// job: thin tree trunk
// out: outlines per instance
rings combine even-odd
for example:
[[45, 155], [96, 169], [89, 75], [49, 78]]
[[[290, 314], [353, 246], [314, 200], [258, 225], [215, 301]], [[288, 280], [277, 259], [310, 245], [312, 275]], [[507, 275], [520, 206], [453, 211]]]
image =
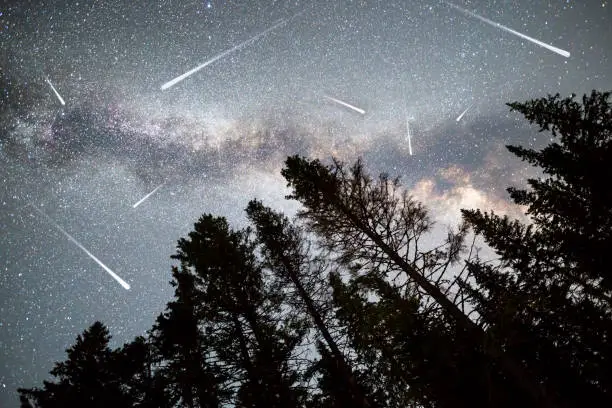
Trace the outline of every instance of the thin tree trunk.
[[244, 365], [247, 372], [247, 376], [251, 379], [254, 379], [254, 374], [251, 360], [246, 341], [243, 333], [242, 326], [237, 316], [233, 313], [232, 318], [237, 335], [239, 343], [242, 360]]
[[452, 316], [460, 327], [467, 331], [472, 337], [475, 343], [483, 346], [486, 353], [501, 364], [504, 370], [513, 377], [515, 382], [540, 406], [550, 408], [562, 406], [557, 403], [553, 403], [544, 386], [538, 385], [538, 381], [533, 377], [529, 371], [521, 367], [498, 348], [485, 340], [486, 335], [481, 328], [463, 313], [437, 288], [384, 242], [382, 238], [361, 221], [353, 212], [337, 199], [332, 196], [332, 202], [358, 229], [364, 233], [398, 266], [418, 285]]
[[307, 310], [331, 351], [341, 369], [345, 374], [347, 382], [355, 394], [362, 402], [362, 406], [367, 408], [372, 406], [359, 387], [350, 368], [335, 341], [329, 332], [324, 322], [313, 301], [304, 288], [296, 272], [285, 255], [281, 255], [281, 261], [286, 269], [289, 276], [296, 288], [300, 297], [304, 302]]

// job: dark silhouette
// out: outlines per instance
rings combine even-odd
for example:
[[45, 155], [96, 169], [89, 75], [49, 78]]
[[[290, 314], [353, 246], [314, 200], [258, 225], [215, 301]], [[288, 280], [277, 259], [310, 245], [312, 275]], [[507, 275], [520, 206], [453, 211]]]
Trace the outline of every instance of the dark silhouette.
[[110, 336], [107, 328], [101, 322], [97, 322], [78, 336], [75, 345], [66, 350], [68, 355], [68, 360], [56, 364], [50, 373], [59, 380], [56, 382], [44, 381], [42, 389], [18, 389], [21, 395], [22, 407], [30, 406], [30, 399], [37, 406], [42, 408], [53, 407], [131, 407], [137, 405], [141, 401], [142, 391], [138, 384], [138, 376], [142, 374], [145, 361], [144, 342], [139, 339], [119, 350], [111, 350], [108, 346]]
[[220, 407], [224, 396], [222, 392], [224, 378], [216, 362], [210, 358], [213, 351], [210, 339], [199, 329], [204, 319], [202, 315], [198, 290], [196, 288], [196, 277], [185, 267], [179, 269], [175, 267], [172, 271], [173, 279], [170, 284], [175, 287], [175, 300], [168, 303], [165, 313], [159, 316], [150, 333], [151, 341], [158, 355], [158, 360], [165, 362], [159, 369], [159, 373], [165, 382], [165, 391], [169, 402], [191, 408], [196, 406], [210, 408]]
[[[52, 368], [56, 382], [44, 381], [43, 388], [19, 389], [21, 407], [243, 407], [343, 408], [348, 407], [571, 407], [612, 404], [612, 278], [605, 259], [612, 246], [612, 193], [607, 183], [612, 177], [612, 110], [608, 93], [594, 92], [580, 103], [557, 96], [509, 105], [545, 131], [551, 131], [555, 141], [541, 151], [509, 146], [512, 153], [545, 171], [546, 178], [528, 181], [530, 190], [508, 188], [512, 200], [527, 207], [533, 222], [528, 225], [479, 210], [462, 210], [464, 223], [436, 248], [424, 250], [421, 243], [433, 226], [426, 209], [402, 191], [399, 181], [382, 174], [377, 180], [368, 176], [360, 160], [349, 168], [334, 160], [330, 165], [296, 156], [289, 157], [282, 172], [302, 208], [295, 222], [253, 199], [245, 210], [252, 227], [234, 231], [224, 218], [203, 215], [187, 238], [179, 240], [172, 277], [175, 294], [148, 334], [116, 350], [109, 349], [109, 331], [98, 321], [83, 333], [68, 351], [68, 359]], [[467, 239], [472, 232], [483, 237], [499, 256], [499, 260], [482, 260]]]
[[582, 106], [571, 98], [560, 99], [558, 95], [523, 103], [514, 103], [509, 105], [540, 127], [540, 131], [550, 131], [556, 140], [541, 151], [508, 145], [509, 150], [521, 159], [541, 168], [549, 178], [527, 180], [531, 190], [508, 188], [510, 195], [516, 203], [527, 206], [534, 224], [528, 225], [476, 210], [463, 210], [464, 217], [501, 257], [501, 264], [493, 266], [479, 262], [471, 263], [470, 267], [475, 283], [472, 287], [476, 307], [497, 342], [513, 353], [560, 397], [572, 405], [596, 403], [612, 405], [612, 375], [610, 338], [612, 334], [610, 266], [606, 264], [607, 254], [612, 248], [612, 191], [609, 187], [612, 171], [609, 165], [612, 161], [612, 109], [608, 93], [594, 92], [589, 96], [584, 96]]
[[[322, 306], [316, 304], [313, 298], [318, 289], [314, 283], [318, 280], [321, 270], [315, 267], [322, 266], [314, 259], [310, 259], [306, 243], [301, 229], [291, 223], [288, 218], [264, 206], [261, 202], [254, 200], [248, 204], [246, 211], [249, 218], [255, 226], [258, 239], [263, 245], [263, 249], [269, 266], [282, 283], [294, 286], [303, 312], [309, 316], [325, 344], [319, 346], [319, 350], [330, 350], [327, 354], [322, 355], [335, 369], [336, 382], [343, 383], [342, 395], [332, 397], [344, 399], [349, 398], [352, 406], [371, 407], [372, 405], [355, 379], [351, 368], [348, 364], [336, 341], [331, 334], [329, 325], [325, 320]], [[352, 396], [347, 398], [347, 392]], [[331, 389], [332, 394], [336, 389]]]
[[283, 314], [282, 306], [284, 298], [281, 288], [272, 286], [265, 278], [265, 272], [256, 255], [256, 245], [253, 241], [250, 230], [235, 231], [230, 229], [225, 219], [208, 215], [201, 218], [187, 239], [180, 239], [178, 254], [172, 258], [180, 260], [186, 273], [192, 273], [197, 287], [194, 295], [208, 332], [212, 334], [214, 354], [224, 367], [227, 374], [234, 382], [239, 384], [236, 397], [238, 406], [251, 407], [279, 407], [296, 406], [301, 397], [301, 392], [297, 386], [298, 376], [289, 360], [304, 335], [301, 319]]

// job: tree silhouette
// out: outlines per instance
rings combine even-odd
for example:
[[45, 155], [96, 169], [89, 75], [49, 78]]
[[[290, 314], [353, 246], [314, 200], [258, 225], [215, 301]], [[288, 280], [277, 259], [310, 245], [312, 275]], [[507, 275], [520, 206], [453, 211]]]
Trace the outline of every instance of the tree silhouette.
[[173, 279], [170, 284], [175, 287], [175, 300], [168, 303], [165, 313], [159, 316], [151, 331], [150, 336], [158, 354], [159, 359], [164, 362], [159, 371], [167, 385], [170, 401], [192, 408], [196, 406], [210, 408], [218, 407], [231, 393], [224, 387], [225, 379], [213, 358], [214, 354], [210, 341], [200, 329], [203, 319], [200, 302], [200, 294], [196, 286], [196, 278], [186, 267], [178, 268], [174, 267], [172, 271]]
[[509, 145], [508, 150], [523, 160], [542, 169], [547, 178], [528, 179], [529, 190], [508, 188], [511, 198], [518, 204], [527, 206], [532, 223], [528, 225], [479, 210], [463, 210], [463, 217], [501, 257], [501, 265], [493, 266], [478, 262], [469, 265], [476, 283], [471, 287], [477, 301], [477, 309], [502, 347], [511, 350], [537, 373], [541, 380], [553, 385], [559, 397], [574, 404], [607, 400], [612, 405], [612, 369], [609, 364], [612, 349], [608, 344], [612, 334], [610, 271], [606, 255], [612, 248], [612, 195], [607, 182], [612, 175], [609, 165], [612, 155], [612, 111], [608, 93], [593, 92], [590, 96], [584, 96], [581, 106], [573, 97], [562, 99], [557, 95], [522, 103], [508, 104], [512, 109], [521, 113], [532, 123], [536, 123], [542, 131], [550, 131], [556, 140], [540, 151]]
[[427, 220], [422, 207], [398, 192], [399, 182], [382, 175], [376, 183], [364, 171], [363, 164], [359, 161], [349, 170], [336, 160], [331, 166], [325, 166], [318, 160], [310, 160], [297, 156], [288, 157], [282, 174], [294, 192], [287, 198], [298, 199], [305, 208], [299, 214], [311, 230], [323, 239], [328, 248], [339, 253], [344, 261], [355, 263], [361, 268], [364, 263], [370, 273], [389, 279], [402, 275], [410, 284], [406, 287], [432, 300], [426, 305], [432, 305], [440, 310], [444, 316], [467, 341], [465, 347], [482, 351], [493, 365], [500, 366], [502, 377], [507, 376], [534, 406], [562, 406], [561, 401], [553, 401], [554, 395], [547, 391], [547, 384], [542, 383], [526, 368], [494, 342], [489, 341], [485, 329], [473, 321], [449, 298], [439, 283], [442, 277], [432, 278], [436, 273], [443, 272], [456, 260], [463, 241], [464, 229], [449, 238], [446, 251], [436, 250], [420, 254], [412, 237], [428, 229]]
[[123, 376], [117, 376], [118, 372], [112, 368], [118, 365], [119, 352], [113, 351], [108, 346], [110, 336], [107, 328], [101, 322], [95, 322], [92, 326], [79, 335], [75, 344], [67, 350], [68, 358], [65, 362], [56, 363], [51, 372], [53, 376], [58, 378], [58, 382], [44, 381], [42, 389], [18, 389], [21, 396], [22, 406], [28, 406], [26, 400], [33, 402], [35, 406], [43, 408], [52, 407], [86, 407], [128, 407], [133, 406], [134, 400], [123, 387], [123, 381], [132, 376], [133, 372], [122, 372]]
[[256, 245], [252, 239], [250, 230], [235, 231], [230, 229], [225, 219], [207, 215], [200, 218], [188, 238], [179, 240], [178, 252], [173, 258], [180, 260], [184, 267], [189, 268], [197, 284], [198, 298], [207, 327], [204, 329], [213, 334], [216, 357], [226, 365], [226, 372], [233, 374], [233, 380], [241, 384], [237, 393], [238, 406], [255, 407], [285, 407], [296, 406], [302, 395], [296, 384], [298, 377], [289, 360], [296, 346], [300, 343], [305, 331], [299, 319], [283, 319], [281, 307], [284, 295], [267, 283], [262, 266], [255, 254]]
[[345, 383], [342, 387], [342, 399], [347, 399], [346, 392], [352, 393], [351, 401], [353, 406], [371, 407], [372, 405], [355, 379], [351, 368], [330, 331], [330, 325], [325, 316], [325, 307], [315, 301], [316, 293], [321, 285], [317, 275], [321, 273], [318, 262], [309, 256], [306, 242], [301, 229], [291, 223], [287, 217], [264, 206], [260, 201], [252, 200], [248, 205], [246, 211], [249, 218], [255, 227], [258, 239], [262, 243], [265, 258], [273, 271], [283, 284], [294, 286], [302, 311], [308, 315], [326, 345], [321, 347], [328, 351], [327, 358], [335, 361], [337, 380]]

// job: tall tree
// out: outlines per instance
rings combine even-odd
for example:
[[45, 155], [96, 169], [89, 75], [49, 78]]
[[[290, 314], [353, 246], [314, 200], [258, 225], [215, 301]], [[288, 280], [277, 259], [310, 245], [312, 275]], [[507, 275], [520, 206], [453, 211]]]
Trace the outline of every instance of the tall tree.
[[159, 357], [150, 340], [138, 335], [133, 341], [125, 344], [122, 348], [115, 351], [116, 357], [110, 367], [109, 370], [121, 379], [122, 387], [130, 396], [132, 401], [133, 407], [146, 408], [169, 408], [173, 406], [171, 399], [167, 392], [165, 387], [166, 381], [161, 375], [158, 365]]
[[529, 190], [508, 187], [511, 198], [518, 204], [527, 206], [532, 223], [528, 225], [479, 210], [463, 210], [464, 218], [500, 256], [502, 262], [495, 267], [478, 261], [470, 265], [476, 283], [472, 287], [480, 314], [490, 327], [498, 343], [512, 351], [535, 370], [542, 380], [554, 386], [558, 395], [574, 404], [584, 404], [588, 401], [605, 400], [612, 405], [612, 369], [609, 364], [612, 354], [609, 340], [612, 335], [612, 278], [606, 255], [612, 248], [612, 195], [608, 181], [612, 176], [609, 164], [612, 159], [612, 108], [609, 100], [610, 94], [593, 91], [590, 96], [585, 95], [580, 105], [573, 97], [562, 99], [557, 95], [521, 103], [508, 104], [512, 109], [521, 113], [542, 132], [550, 131], [555, 141], [539, 151], [518, 146], [507, 146], [508, 150], [523, 160], [541, 169], [547, 177], [528, 180]]
[[423, 253], [418, 251], [416, 242], [412, 239], [416, 231], [426, 231], [428, 227], [422, 208], [398, 190], [399, 182], [382, 175], [377, 182], [373, 182], [364, 171], [362, 163], [358, 162], [349, 170], [335, 160], [333, 166], [325, 166], [319, 161], [293, 156], [288, 158], [282, 173], [294, 193], [287, 197], [299, 200], [305, 208], [299, 215], [313, 232], [322, 237], [329, 248], [340, 253], [344, 259], [358, 264], [365, 263], [371, 273], [392, 280], [394, 275], [401, 275], [412, 284], [403, 286], [432, 301], [428, 304], [439, 310], [466, 342], [466, 348], [482, 351], [492, 363], [525, 394], [525, 402], [535, 406], [563, 406], [530, 371], [496, 344], [489, 341], [485, 330], [470, 318], [448, 297], [439, 282], [448, 266], [456, 261], [461, 248], [465, 231], [450, 237], [446, 251], [435, 250]]
[[156, 323], [151, 331], [150, 336], [163, 363], [160, 371], [167, 384], [170, 400], [188, 407], [214, 408], [220, 406], [224, 399], [228, 397], [229, 391], [225, 386], [226, 379], [222, 374], [214, 358], [214, 352], [211, 343], [201, 328], [204, 322], [204, 317], [200, 307], [201, 295], [196, 287], [196, 277], [184, 266], [180, 269], [174, 266], [172, 270], [173, 279], [170, 284], [175, 287], [175, 299], [168, 304], [165, 312], [158, 317]]
[[302, 393], [296, 385], [297, 376], [289, 360], [296, 346], [305, 333], [298, 319], [281, 324], [283, 294], [268, 285], [262, 266], [256, 255], [256, 247], [250, 230], [232, 231], [225, 219], [208, 215], [201, 217], [188, 239], [180, 239], [176, 256], [190, 272], [196, 281], [199, 300], [208, 330], [213, 338], [216, 357], [225, 363], [229, 371], [235, 374], [234, 379], [241, 384], [237, 394], [237, 402], [240, 406], [259, 407], [289, 407], [297, 405]]
[[329, 306], [316, 301], [325, 281], [321, 282], [322, 264], [309, 254], [309, 246], [303, 235], [303, 231], [297, 226], [292, 224], [287, 217], [263, 205], [260, 201], [252, 200], [248, 205], [246, 211], [248, 217], [255, 226], [257, 237], [262, 246], [264, 257], [272, 271], [281, 280], [281, 284], [289, 285], [294, 287], [300, 304], [300, 309], [309, 316], [329, 352], [329, 358], [335, 361], [336, 373], [345, 384], [342, 388], [350, 389], [354, 406], [372, 407], [372, 404], [364, 394], [362, 388], [356, 381], [352, 370], [334, 337], [331, 333], [330, 322], [326, 315], [326, 310]]
[[45, 408], [70, 406], [75, 407], [132, 407], [136, 399], [124, 389], [124, 381], [133, 376], [134, 372], [126, 369], [121, 377], [114, 368], [118, 363], [118, 353], [111, 350], [108, 345], [111, 337], [107, 328], [101, 322], [95, 322], [92, 326], [79, 335], [75, 344], [66, 350], [69, 358], [64, 362], [56, 363], [50, 374], [58, 378], [57, 382], [43, 381], [43, 389], [18, 389], [23, 406], [27, 406], [26, 400], [33, 402], [36, 407]]

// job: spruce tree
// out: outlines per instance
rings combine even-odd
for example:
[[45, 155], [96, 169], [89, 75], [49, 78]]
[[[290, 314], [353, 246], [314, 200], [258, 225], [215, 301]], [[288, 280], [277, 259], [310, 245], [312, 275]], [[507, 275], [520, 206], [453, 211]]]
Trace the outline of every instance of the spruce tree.
[[359, 269], [365, 269], [371, 276], [392, 281], [402, 277], [404, 283], [399, 284], [407, 293], [418, 297], [427, 310], [437, 310], [458, 335], [457, 339], [465, 342], [461, 347], [483, 355], [487, 367], [493, 367], [494, 377], [513, 385], [500, 388], [510, 390], [523, 405], [555, 407], [563, 405], [531, 371], [496, 343], [489, 341], [486, 330], [467, 316], [462, 309], [447, 296], [447, 291], [440, 283], [448, 267], [458, 260], [466, 230], [461, 228], [459, 233], [449, 236], [446, 248], [421, 253], [418, 249], [418, 240], [413, 239], [429, 229], [426, 213], [421, 206], [399, 190], [399, 182], [383, 174], [374, 182], [365, 172], [360, 160], [351, 169], [346, 169], [343, 164], [336, 161], [330, 166], [325, 166], [318, 160], [309, 160], [296, 156], [288, 157], [282, 173], [293, 192], [288, 198], [297, 199], [305, 207], [299, 214], [311, 231], [322, 237], [329, 250], [340, 254], [342, 262], [352, 263]]
[[208, 332], [214, 344], [215, 355], [225, 366], [227, 373], [233, 375], [233, 380], [240, 384], [235, 401], [239, 406], [254, 407], [286, 407], [297, 406], [303, 397], [303, 393], [297, 383], [298, 377], [290, 360], [304, 333], [303, 326], [298, 320], [283, 321], [282, 308], [283, 294], [268, 285], [264, 270], [256, 255], [256, 247], [250, 229], [233, 231], [224, 218], [205, 215], [195, 225], [188, 238], [179, 240], [178, 251], [174, 258], [179, 260], [192, 276], [197, 285], [198, 300], [201, 305], [205, 325], [204, 330]]
[[101, 322], [96, 322], [76, 338], [76, 343], [66, 350], [68, 357], [66, 361], [57, 363], [51, 371], [52, 375], [57, 378], [58, 382], [44, 381], [43, 388], [23, 389], [18, 390], [21, 396], [22, 406], [27, 405], [25, 399], [30, 400], [37, 407], [43, 408], [60, 407], [106, 407], [111, 406], [119, 408], [133, 406], [135, 400], [124, 387], [124, 381], [135, 373], [128, 370], [121, 375], [113, 368], [122, 363], [117, 361], [119, 353], [111, 350], [108, 345], [111, 337], [107, 328]]
[[611, 274], [606, 255], [612, 248], [612, 195], [608, 185], [612, 174], [609, 165], [612, 155], [612, 110], [609, 98], [610, 94], [593, 91], [590, 96], [584, 95], [581, 105], [571, 97], [562, 99], [557, 95], [521, 103], [508, 104], [512, 109], [521, 113], [542, 132], [550, 132], [554, 141], [540, 151], [517, 146], [507, 146], [508, 150], [518, 157], [543, 171], [545, 177], [528, 179], [529, 189], [507, 188], [514, 203], [527, 206], [531, 222], [528, 226], [514, 220], [478, 210], [463, 210], [464, 218], [500, 256], [502, 263], [493, 266], [479, 262], [469, 264], [475, 283], [470, 285], [477, 301], [477, 309], [500, 345], [514, 353], [562, 398], [574, 405], [597, 401], [606, 401], [612, 405], [612, 371], [609, 362], [612, 357], [612, 349], [609, 345], [612, 334]]
[[336, 373], [336, 381], [343, 382], [341, 399], [346, 399], [347, 392], [352, 394], [351, 400], [353, 406], [372, 407], [371, 403], [356, 380], [351, 368], [345, 356], [340, 350], [337, 339], [331, 334], [331, 320], [326, 312], [329, 307], [318, 293], [324, 290], [325, 280], [321, 281], [322, 268], [321, 262], [309, 254], [309, 243], [305, 238], [302, 230], [291, 223], [287, 217], [264, 206], [260, 201], [252, 200], [247, 207], [246, 211], [249, 219], [254, 224], [258, 239], [262, 246], [264, 258], [275, 276], [282, 285], [288, 285], [294, 288], [299, 305], [298, 309], [310, 317], [311, 321], [325, 346], [321, 346], [328, 350], [328, 358], [335, 360]]
[[208, 337], [202, 332], [203, 318], [201, 308], [201, 295], [196, 287], [196, 277], [185, 267], [180, 268], [174, 267], [172, 271], [173, 279], [170, 284], [175, 287], [175, 299], [168, 303], [165, 313], [159, 316], [150, 334], [151, 339], [163, 364], [160, 373], [165, 381], [170, 400], [188, 407], [214, 408], [219, 407], [229, 392], [224, 385], [225, 380], [214, 358], [214, 351]]

